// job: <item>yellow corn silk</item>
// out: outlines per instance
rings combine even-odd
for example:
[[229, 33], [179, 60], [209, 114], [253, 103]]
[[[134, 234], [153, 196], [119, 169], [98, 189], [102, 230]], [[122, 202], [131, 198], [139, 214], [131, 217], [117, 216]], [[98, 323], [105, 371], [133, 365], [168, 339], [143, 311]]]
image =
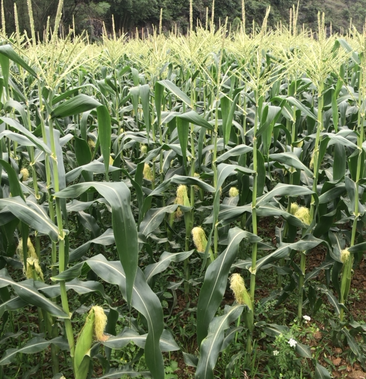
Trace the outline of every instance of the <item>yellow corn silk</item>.
[[[34, 247], [32, 243], [30, 238], [28, 236], [27, 243], [27, 258], [30, 257], [31, 257], [38, 260], [38, 256], [37, 255]], [[19, 242], [17, 249], [17, 253], [20, 258], [20, 259], [23, 263], [24, 259], [23, 252], [23, 243], [22, 238]]]
[[296, 217], [303, 223], [307, 225], [310, 225], [311, 221], [310, 210], [306, 207], [300, 206], [296, 203], [292, 203], [290, 209], [290, 213], [294, 215]]
[[229, 196], [232, 198], [239, 196], [239, 190], [235, 187], [231, 187], [229, 191]]
[[[185, 185], [179, 185], [177, 189], [175, 203], [179, 205], [184, 205], [182, 206], [190, 207], [190, 202], [188, 197], [188, 193], [187, 186]], [[183, 213], [179, 207], [178, 208], [175, 214], [176, 217], [179, 218], [183, 215]]]
[[207, 239], [204, 230], [201, 228], [203, 227], [193, 227], [191, 234], [192, 232], [193, 241], [197, 251], [201, 253], [204, 253], [206, 249], [207, 245]]
[[141, 155], [145, 155], [147, 153], [148, 149], [146, 145], [142, 144], [140, 147], [140, 149]]
[[149, 164], [145, 162], [143, 172], [143, 177], [144, 179], [149, 181], [153, 181], [154, 177], [152, 169], [149, 165]]
[[22, 181], [27, 181], [29, 177], [30, 173], [29, 175], [29, 172], [27, 168], [22, 168], [20, 171], [21, 176], [22, 174]]
[[107, 322], [107, 317], [102, 307], [98, 306], [95, 306], [91, 309], [93, 309], [95, 314], [94, 331], [95, 336], [98, 341], [106, 341], [109, 337], [103, 333], [106, 326]]
[[234, 294], [235, 299], [238, 304], [247, 305], [250, 311], [251, 309], [252, 311], [252, 304], [249, 293], [248, 293], [246, 289], [244, 280], [240, 274], [235, 273], [231, 276], [230, 283], [230, 287]]
[[28, 259], [27, 257], [27, 264], [25, 272], [27, 279], [32, 279], [44, 282], [44, 277], [43, 272], [39, 264], [39, 260], [38, 259], [33, 257], [29, 257]]

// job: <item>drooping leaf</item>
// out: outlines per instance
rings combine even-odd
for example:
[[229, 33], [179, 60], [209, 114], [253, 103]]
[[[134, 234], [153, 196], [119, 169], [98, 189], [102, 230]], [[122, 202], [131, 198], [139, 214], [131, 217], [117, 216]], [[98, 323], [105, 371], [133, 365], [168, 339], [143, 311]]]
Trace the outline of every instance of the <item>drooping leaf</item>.
[[222, 316], [214, 318], [210, 323], [207, 337], [202, 342], [200, 346], [200, 356], [195, 375], [196, 379], [214, 379], [213, 371], [217, 361], [218, 355], [219, 355], [224, 338], [224, 331], [229, 328], [230, 324], [240, 316], [244, 308], [244, 305], [236, 305], [226, 310], [228, 311]]
[[108, 177], [109, 168], [109, 164], [111, 145], [111, 120], [109, 112], [106, 106], [102, 105], [97, 107], [98, 131], [98, 137], [104, 162], [105, 172], [106, 177]]
[[18, 349], [13, 348], [6, 351], [4, 355], [0, 361], [0, 365], [5, 365], [11, 363], [16, 359], [16, 355], [20, 353], [25, 354], [34, 354], [42, 351], [46, 349], [50, 344], [54, 344], [63, 350], [68, 350], [68, 344], [66, 340], [61, 337], [57, 337], [51, 340], [46, 340], [40, 337], [35, 337], [29, 341], [22, 347]]
[[139, 232], [146, 236], [146, 237], [160, 226], [161, 222], [164, 220], [166, 213], [170, 213], [175, 212], [178, 206], [176, 203], [172, 205], [167, 206], [160, 208], [152, 208], [146, 213], [144, 218], [141, 223], [139, 228]]
[[226, 289], [228, 275], [229, 271], [238, 251], [240, 242], [245, 238], [248, 238], [249, 242], [258, 242], [262, 240], [259, 237], [238, 228], [229, 229], [229, 233], [228, 237], [229, 243], [227, 247], [208, 267], [206, 271], [204, 281], [200, 291], [197, 307], [197, 336], [198, 344], [200, 344], [207, 334], [208, 327], [216, 312], [222, 300], [223, 295]]
[[[102, 344], [113, 349], [120, 349], [124, 347], [132, 341], [139, 347], [144, 349], [146, 341], [147, 335], [148, 334], [140, 335], [135, 331], [131, 329], [126, 329], [121, 333], [116, 336], [111, 337], [106, 341]], [[170, 332], [164, 329], [160, 339], [160, 348], [162, 352], [167, 352], [180, 350], [179, 346], [175, 342]]]
[[6, 209], [27, 225], [41, 233], [47, 234], [53, 241], [57, 242], [59, 233], [57, 227], [45, 213], [41, 212], [41, 208], [34, 203], [29, 202], [28, 204], [23, 201], [20, 196], [15, 197], [0, 199], [0, 209]]
[[10, 285], [14, 291], [23, 301], [41, 308], [45, 310], [52, 315], [56, 317], [65, 318], [69, 318], [69, 316], [56, 304], [44, 296], [39, 292], [34, 284], [33, 280], [28, 280], [20, 282], [15, 282], [7, 273], [5, 269], [1, 269], [0, 272], [0, 288]]
[[101, 194], [110, 205], [112, 209], [112, 223], [115, 240], [120, 260], [125, 271], [127, 273], [126, 294], [128, 302], [130, 302], [133, 284], [136, 273], [138, 261], [138, 253], [139, 249], [138, 245], [137, 228], [131, 209], [130, 200], [130, 192], [127, 186], [122, 182], [102, 183], [104, 182], [88, 182], [78, 184], [68, 187], [54, 195], [57, 197], [64, 198], [73, 198], [78, 197], [90, 188], [93, 187]]
[[159, 273], [164, 271], [170, 264], [172, 262], [180, 262], [188, 258], [194, 251], [195, 250], [191, 250], [191, 251], [175, 253], [164, 252], [161, 256], [158, 262], [147, 266], [144, 272], [146, 279], [147, 282], [155, 275]]
[[74, 97], [65, 101], [65, 102], [59, 105], [52, 111], [51, 115], [53, 118], [60, 117], [65, 117], [82, 113], [95, 108], [101, 106], [101, 103], [92, 97], [84, 94], [79, 94]]
[[[163, 313], [160, 301], [156, 295], [148, 285], [141, 270], [138, 268], [132, 294], [132, 299], [131, 304], [136, 309], [145, 317], [148, 325], [148, 335], [146, 339], [145, 354], [146, 362], [154, 378], [160, 379], [164, 379], [164, 372], [163, 361], [160, 349], [159, 343], [163, 330]], [[122, 293], [125, 297], [126, 289], [126, 275], [120, 263], [116, 261], [109, 262], [101, 255], [99, 255], [86, 261], [86, 262], [94, 272], [104, 280], [109, 283], [117, 285], [121, 288]]]

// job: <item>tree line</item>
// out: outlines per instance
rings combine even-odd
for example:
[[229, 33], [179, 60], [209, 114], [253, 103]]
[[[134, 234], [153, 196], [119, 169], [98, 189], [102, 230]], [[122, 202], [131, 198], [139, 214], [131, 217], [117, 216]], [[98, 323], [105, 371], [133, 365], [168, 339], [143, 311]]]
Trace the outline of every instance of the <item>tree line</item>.
[[[64, 0], [62, 20], [62, 24], [67, 32], [70, 26], [75, 28], [75, 32], [79, 34], [85, 29], [91, 36], [96, 38], [101, 35], [104, 24], [108, 32], [112, 32], [112, 14], [116, 32], [127, 33], [133, 31], [137, 28], [151, 28], [158, 25], [162, 20], [162, 31], [168, 31], [174, 29], [185, 34], [189, 28], [190, 0]], [[332, 26], [333, 31], [340, 32], [346, 31], [351, 21], [359, 30], [363, 27], [366, 15], [366, 0], [299, 0], [299, 6], [298, 25], [316, 29], [318, 11], [324, 12], [326, 16], [326, 23]], [[3, 0], [7, 34], [11, 35], [16, 29], [14, 6], [16, 4], [18, 23], [21, 32], [30, 30], [29, 11], [29, 3], [31, 2], [34, 18], [35, 29], [41, 39], [48, 20], [51, 24], [55, 16], [59, 0]], [[224, 22], [227, 16], [229, 24], [235, 27], [240, 24], [242, 17], [242, 0], [193, 0], [193, 21], [205, 25], [208, 18], [211, 23], [212, 15], [215, 23]], [[267, 9], [270, 5], [271, 11], [268, 20], [268, 26], [275, 27], [280, 23], [286, 24], [289, 20], [290, 9], [298, 5], [298, 0], [244, 0], [246, 25], [249, 33], [254, 22], [260, 25]]]

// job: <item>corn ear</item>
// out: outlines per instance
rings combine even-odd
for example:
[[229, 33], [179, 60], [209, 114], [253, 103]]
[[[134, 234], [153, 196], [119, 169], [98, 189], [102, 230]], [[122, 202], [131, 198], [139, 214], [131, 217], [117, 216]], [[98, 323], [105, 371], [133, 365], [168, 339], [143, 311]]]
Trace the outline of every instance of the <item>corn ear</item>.
[[86, 379], [89, 371], [90, 350], [92, 346], [93, 340], [94, 329], [95, 317], [95, 312], [93, 307], [89, 313], [87, 317], [84, 325], [78, 337], [75, 349], [74, 362], [74, 367], [75, 379]]

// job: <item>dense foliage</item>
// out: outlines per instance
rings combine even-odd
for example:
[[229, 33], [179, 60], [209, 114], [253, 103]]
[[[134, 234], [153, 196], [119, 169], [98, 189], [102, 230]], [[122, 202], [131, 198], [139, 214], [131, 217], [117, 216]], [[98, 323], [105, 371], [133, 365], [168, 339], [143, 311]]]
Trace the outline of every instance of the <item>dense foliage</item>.
[[[41, 44], [17, 32], [0, 47], [0, 378], [26, 378], [35, 373], [46, 378], [103, 378], [152, 377], [156, 379], [183, 377], [205, 378], [331, 378], [333, 348], [344, 348], [347, 365], [357, 364], [365, 369], [366, 325], [349, 313], [353, 274], [365, 252], [365, 125], [366, 35], [352, 29], [345, 38], [329, 35], [321, 17], [316, 35], [293, 26], [270, 31], [266, 28], [267, 12], [262, 28], [248, 36], [243, 29], [229, 30], [212, 26], [191, 30], [188, 35], [154, 33], [144, 39], [104, 35], [96, 44], [72, 33], [63, 40], [55, 32]], [[324, 253], [319, 264], [308, 265], [310, 257], [320, 251]], [[181, 372], [175, 375], [179, 360]], [[56, 32], [61, 18], [56, 17]]]
[[[112, 30], [111, 18], [114, 14], [116, 31], [130, 32], [142, 27], [151, 29], [153, 25], [158, 26], [160, 19], [160, 11], [163, 11], [162, 15], [163, 29], [169, 31], [176, 26], [180, 32], [186, 33], [189, 25], [189, 0], [70, 0], [64, 0], [62, 23], [67, 33], [69, 27], [75, 25], [77, 34], [87, 29], [91, 36], [100, 37], [102, 32], [103, 21], [106, 25], [108, 30]], [[316, 29], [318, 12], [325, 12], [327, 25], [332, 24], [334, 31], [346, 31], [351, 21], [361, 31], [366, 15], [366, 0], [347, 1], [335, 0], [300, 0], [299, 5], [299, 25]], [[295, 0], [245, 0], [245, 6], [247, 33], [251, 31], [253, 20], [257, 24], [261, 25], [267, 7], [271, 7], [268, 25], [274, 28], [280, 22], [288, 25], [290, 9], [299, 3]], [[193, 17], [195, 22], [199, 21], [202, 25], [206, 24], [207, 11], [210, 20], [212, 16], [214, 2], [214, 19], [216, 24], [228, 17], [228, 21], [235, 27], [242, 18], [242, 0], [193, 0]], [[18, 8], [20, 29], [30, 31], [30, 26], [28, 6], [30, 0], [3, 0], [7, 23], [6, 29], [9, 34], [15, 31], [14, 12], [13, 4], [16, 4]], [[31, 0], [35, 23], [35, 28], [41, 39], [49, 16], [52, 22], [57, 10], [58, 0]]]

